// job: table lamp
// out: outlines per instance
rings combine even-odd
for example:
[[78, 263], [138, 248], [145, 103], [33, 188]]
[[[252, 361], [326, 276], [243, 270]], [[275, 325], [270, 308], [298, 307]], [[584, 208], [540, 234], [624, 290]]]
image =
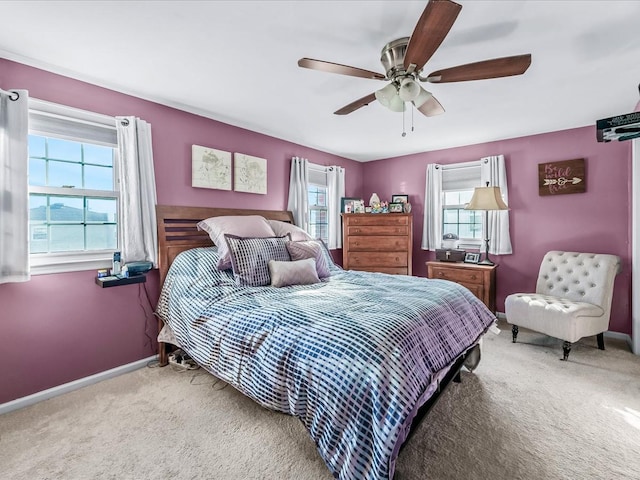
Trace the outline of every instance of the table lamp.
[[489, 182], [486, 182], [487, 187], [479, 187], [475, 188], [471, 201], [465, 207], [466, 210], [481, 210], [485, 211], [485, 230], [486, 234], [484, 239], [485, 245], [485, 257], [483, 261], [479, 262], [480, 265], [494, 265], [494, 262], [491, 261], [489, 257], [489, 235], [488, 214], [489, 210], [508, 210], [508, 206], [503, 201], [499, 187], [489, 187]]

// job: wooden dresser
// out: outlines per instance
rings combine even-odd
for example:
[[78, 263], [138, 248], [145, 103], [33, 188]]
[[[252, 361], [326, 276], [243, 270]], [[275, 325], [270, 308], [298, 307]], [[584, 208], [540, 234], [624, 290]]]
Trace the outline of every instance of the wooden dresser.
[[496, 288], [495, 273], [497, 266], [481, 265], [474, 264], [434, 261], [426, 262], [427, 268], [427, 274], [428, 278], [449, 280], [462, 285], [467, 288], [488, 307], [491, 311], [495, 313], [495, 294]]
[[341, 216], [343, 220], [343, 269], [412, 275], [412, 214], [391, 213], [369, 214], [345, 214]]

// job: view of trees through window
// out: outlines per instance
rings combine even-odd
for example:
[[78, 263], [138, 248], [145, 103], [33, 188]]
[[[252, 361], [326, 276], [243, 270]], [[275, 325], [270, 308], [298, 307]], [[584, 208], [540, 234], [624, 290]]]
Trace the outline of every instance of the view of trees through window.
[[114, 160], [115, 148], [35, 135], [29, 135], [29, 161], [30, 253], [39, 253], [105, 250], [117, 250], [117, 193], [115, 189]]

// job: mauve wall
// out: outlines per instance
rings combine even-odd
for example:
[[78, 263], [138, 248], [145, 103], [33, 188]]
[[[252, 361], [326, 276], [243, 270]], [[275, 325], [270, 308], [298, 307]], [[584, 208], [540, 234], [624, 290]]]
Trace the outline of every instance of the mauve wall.
[[[491, 257], [499, 266], [497, 270], [497, 309], [504, 312], [504, 298], [511, 293], [534, 291], [538, 271], [542, 257], [549, 250], [578, 251], [615, 254], [622, 258], [622, 272], [616, 277], [610, 330], [631, 334], [631, 142], [596, 143], [594, 126], [569, 130], [413, 155], [367, 163], [364, 170], [363, 195], [367, 201], [373, 191], [384, 200], [397, 193], [409, 193], [414, 215], [414, 275], [426, 276], [425, 261], [433, 259], [433, 253], [420, 250], [423, 222], [423, 207], [427, 164], [432, 163], [450, 163], [470, 161], [487, 156], [501, 154], [505, 156], [509, 188], [510, 226], [513, 254]], [[586, 178], [586, 193], [550, 196], [538, 196], [538, 163], [585, 158]]]
[[[270, 209], [286, 209], [291, 156], [303, 156], [318, 164], [329, 165], [337, 164], [346, 167], [346, 195], [359, 197], [362, 184], [362, 164], [288, 142], [232, 126], [0, 58], [0, 86], [4, 89], [17, 88], [29, 90], [31, 97], [109, 115], [133, 115], [151, 122], [158, 203], [165, 204]], [[147, 302], [142, 287], [134, 285], [102, 289], [94, 284], [95, 271], [33, 276], [30, 282], [0, 285], [0, 325], [3, 340], [3, 360], [0, 364], [0, 404], [5, 402], [150, 356], [155, 350], [150, 341], [158, 333], [155, 320], [141, 309]], [[193, 144], [262, 157], [268, 160], [268, 194], [260, 195], [191, 188], [191, 148]], [[146, 286], [154, 306], [159, 293], [158, 275], [155, 270], [149, 276]]]

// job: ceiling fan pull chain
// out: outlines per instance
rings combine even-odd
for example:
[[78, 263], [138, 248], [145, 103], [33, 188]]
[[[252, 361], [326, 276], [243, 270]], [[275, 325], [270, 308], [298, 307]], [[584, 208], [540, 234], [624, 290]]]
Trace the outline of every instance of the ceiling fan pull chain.
[[414, 132], [414, 110], [415, 109], [411, 108], [411, 132]]
[[406, 136], [405, 125], [405, 115], [406, 107], [405, 109], [403, 104], [402, 117], [402, 137], [404, 137]]

